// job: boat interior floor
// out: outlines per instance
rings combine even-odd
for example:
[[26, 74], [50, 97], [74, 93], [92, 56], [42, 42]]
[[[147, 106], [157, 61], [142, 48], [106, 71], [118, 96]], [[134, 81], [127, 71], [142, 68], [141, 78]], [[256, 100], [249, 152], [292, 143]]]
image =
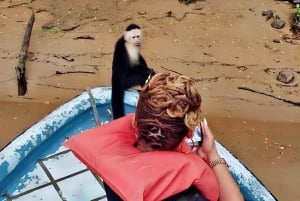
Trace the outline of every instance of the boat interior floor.
[[[93, 173], [82, 163], [74, 156], [72, 152], [66, 149], [42, 159], [37, 162], [33, 171], [23, 177], [20, 182], [18, 190], [11, 195], [5, 192], [6, 201], [36, 201], [40, 200], [47, 201], [59, 200], [66, 201], [80, 201], [84, 200], [97, 201], [107, 201], [102, 180], [98, 176]], [[26, 181], [25, 183], [21, 181]]]

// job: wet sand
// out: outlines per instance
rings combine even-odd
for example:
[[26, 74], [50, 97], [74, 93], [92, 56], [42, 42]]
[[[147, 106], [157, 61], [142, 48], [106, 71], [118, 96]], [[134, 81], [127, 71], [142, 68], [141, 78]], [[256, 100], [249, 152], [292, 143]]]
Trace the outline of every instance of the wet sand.
[[[149, 65], [157, 71], [188, 75], [195, 79], [203, 99], [203, 111], [219, 142], [223, 144], [255, 174], [279, 200], [300, 200], [299, 186], [300, 150], [299, 136], [300, 124], [300, 107], [284, 101], [279, 98], [299, 102], [300, 66], [300, 46], [285, 42], [283, 36], [290, 33], [287, 25], [282, 29], [273, 29], [261, 14], [262, 10], [271, 9], [283, 19], [288, 21], [289, 14], [295, 10], [289, 3], [281, 1], [253, 0], [238, 2], [230, 0], [221, 3], [217, 0], [203, 1], [187, 6], [180, 4], [175, 0], [171, 1], [148, 0], [146, 6], [144, 1], [105, 1], [89, 0], [84, 2], [74, 1], [34, 1], [30, 3], [24, 0], [13, 1], [3, 0], [0, 4], [0, 83], [0, 122], [1, 126], [0, 147], [4, 147], [11, 140], [54, 109], [82, 92], [88, 87], [109, 86], [110, 82], [112, 54], [114, 43], [129, 23], [134, 22], [140, 25], [144, 31], [144, 41], [142, 52]], [[26, 75], [28, 83], [28, 90], [25, 96], [18, 96], [16, 75], [15, 71], [26, 25], [31, 13], [29, 7], [34, 8], [36, 17], [30, 42], [29, 55], [26, 65]], [[284, 84], [275, 79], [281, 70], [293, 71], [295, 78], [291, 84]], [[95, 40], [79, 39], [74, 38], [85, 35], [92, 36]], [[44, 24], [53, 25], [50, 30], [41, 29]], [[171, 16], [167, 17], [166, 13], [171, 11]]]

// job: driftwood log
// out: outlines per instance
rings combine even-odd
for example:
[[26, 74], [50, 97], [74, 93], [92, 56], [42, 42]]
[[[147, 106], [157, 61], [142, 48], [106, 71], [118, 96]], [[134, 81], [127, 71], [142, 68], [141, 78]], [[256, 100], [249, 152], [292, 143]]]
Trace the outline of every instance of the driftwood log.
[[252, 92], [259, 94], [260, 94], [271, 97], [275, 99], [280, 100], [287, 103], [297, 106], [300, 106], [300, 102], [296, 102], [286, 99], [274, 96], [275, 95], [268, 94], [264, 92], [259, 91], [246, 87], [238, 87], [238, 89], [243, 90], [249, 91]]
[[25, 75], [25, 66], [28, 50], [31, 34], [33, 25], [35, 20], [35, 15], [33, 11], [32, 14], [28, 22], [22, 44], [21, 49], [19, 56], [19, 60], [18, 64], [15, 68], [17, 76], [18, 84], [18, 94], [19, 96], [23, 96], [26, 94], [27, 90], [27, 83]]

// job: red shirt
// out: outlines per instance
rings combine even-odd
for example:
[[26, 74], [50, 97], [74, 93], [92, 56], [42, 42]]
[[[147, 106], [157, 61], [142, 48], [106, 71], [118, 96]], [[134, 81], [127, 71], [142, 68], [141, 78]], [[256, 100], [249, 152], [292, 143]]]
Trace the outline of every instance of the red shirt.
[[160, 151], [142, 152], [133, 146], [136, 141], [135, 129], [132, 126], [132, 121], [135, 114], [131, 114], [100, 126], [86, 131], [69, 139], [64, 145], [70, 149], [86, 166], [101, 177], [123, 200], [130, 201], [157, 201], [165, 199], [184, 190], [193, 185], [207, 198], [212, 201], [218, 200], [219, 194], [219, 187], [215, 176], [213, 172], [201, 158], [192, 152], [190, 153], [184, 153], [173, 151]]

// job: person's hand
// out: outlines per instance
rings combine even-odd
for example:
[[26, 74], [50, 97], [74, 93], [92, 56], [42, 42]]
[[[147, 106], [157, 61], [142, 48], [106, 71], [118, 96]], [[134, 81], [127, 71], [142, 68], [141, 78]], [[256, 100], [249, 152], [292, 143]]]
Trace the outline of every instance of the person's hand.
[[[244, 201], [243, 195], [242, 194], [238, 185], [230, 173], [229, 170], [226, 165], [222, 164], [220, 165], [215, 165], [211, 168], [215, 175], [218, 181], [220, 192], [218, 201]], [[198, 153], [206, 162], [210, 165], [212, 161], [218, 160], [221, 158], [217, 151], [216, 146], [215, 140], [213, 134], [208, 126], [207, 122], [205, 119], [201, 122], [201, 126], [203, 137], [203, 143], [201, 147], [199, 148]]]
[[211, 131], [205, 118], [204, 118], [200, 125], [201, 127], [203, 138], [203, 142], [201, 147], [199, 147], [198, 152], [199, 156], [209, 163], [211, 161], [215, 159], [215, 158], [219, 158], [219, 155], [216, 148], [215, 139], [212, 132]]

